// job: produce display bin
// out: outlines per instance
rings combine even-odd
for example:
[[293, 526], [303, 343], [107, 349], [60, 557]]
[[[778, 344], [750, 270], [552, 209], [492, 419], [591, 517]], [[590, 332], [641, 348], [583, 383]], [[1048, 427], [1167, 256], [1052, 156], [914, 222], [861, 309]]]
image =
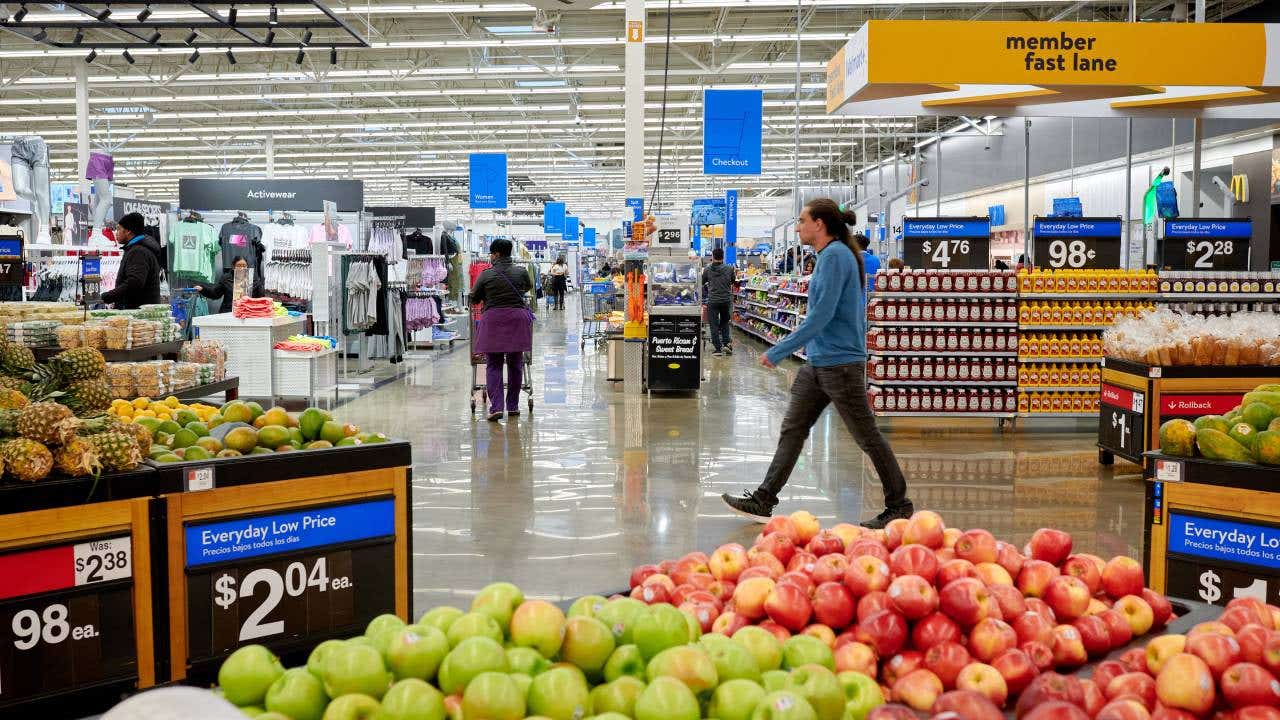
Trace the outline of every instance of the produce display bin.
[[164, 634], [157, 637], [157, 655], [166, 680], [211, 683], [222, 660], [239, 646], [261, 642], [290, 664], [300, 664], [315, 645], [326, 639], [360, 634], [372, 617], [389, 612], [408, 620], [411, 599], [409, 496], [411, 454], [408, 442], [390, 442], [329, 449], [300, 451], [156, 465], [157, 473], [179, 481], [185, 491], [164, 497], [165, 557], [155, 559], [167, 568], [168, 619]]
[[1280, 604], [1280, 468], [1170, 456], [1153, 452], [1147, 453], [1144, 552], [1144, 562], [1149, 585], [1156, 590], [1181, 597], [1197, 598], [1212, 605], [1223, 606], [1235, 597], [1253, 597], [1271, 604]]
[[249, 397], [266, 398], [272, 395], [276, 382], [273, 360], [273, 348], [275, 344], [303, 331], [305, 318], [286, 315], [268, 318], [237, 318], [229, 313], [196, 317], [193, 322], [198, 331], [198, 338], [221, 341], [227, 353], [226, 375], [240, 378], [239, 390]]
[[1108, 357], [1103, 362], [1098, 433], [1099, 463], [1110, 465], [1118, 457], [1140, 464], [1144, 463], [1144, 453], [1159, 448], [1159, 427], [1166, 421], [1178, 418], [1191, 420], [1204, 415], [1225, 413], [1240, 403], [1243, 395], [1262, 384], [1280, 383], [1280, 368], [1264, 366], [1156, 366]]

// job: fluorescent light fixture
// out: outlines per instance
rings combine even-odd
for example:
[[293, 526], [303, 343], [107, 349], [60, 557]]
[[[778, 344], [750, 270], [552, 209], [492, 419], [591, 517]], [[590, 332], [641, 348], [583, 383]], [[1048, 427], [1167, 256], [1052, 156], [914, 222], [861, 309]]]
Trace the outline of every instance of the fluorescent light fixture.
[[567, 82], [563, 80], [520, 80], [515, 83], [517, 87], [524, 88], [546, 88], [567, 87]]
[[145, 8], [139, 12], [137, 16], [137, 21], [140, 23], [145, 22], [152, 15], [152, 11], [148, 3], [148, 5]]
[[127, 49], [122, 52], [122, 56], [128, 63], [132, 65], [136, 62], [135, 58], [131, 55]]
[[501, 35], [528, 34], [536, 32], [534, 28], [530, 25], [522, 25], [518, 26], [481, 26], [490, 33]]

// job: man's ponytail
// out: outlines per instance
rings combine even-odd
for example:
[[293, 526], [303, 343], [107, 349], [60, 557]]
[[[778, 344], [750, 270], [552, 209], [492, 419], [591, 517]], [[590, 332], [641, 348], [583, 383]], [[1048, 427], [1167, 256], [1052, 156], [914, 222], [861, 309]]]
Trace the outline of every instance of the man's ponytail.
[[822, 221], [827, 232], [836, 240], [846, 245], [854, 255], [858, 266], [858, 281], [861, 286], [865, 281], [865, 264], [862, 252], [853, 239], [849, 226], [857, 224], [857, 217], [855, 212], [841, 208], [835, 201], [829, 198], [818, 198], [808, 202], [805, 207], [812, 219]]

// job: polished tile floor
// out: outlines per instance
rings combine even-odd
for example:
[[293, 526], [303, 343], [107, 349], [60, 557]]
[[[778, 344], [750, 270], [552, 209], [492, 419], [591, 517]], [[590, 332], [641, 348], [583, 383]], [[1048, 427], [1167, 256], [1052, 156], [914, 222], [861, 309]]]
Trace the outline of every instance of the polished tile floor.
[[[705, 357], [703, 391], [689, 396], [630, 397], [607, 383], [604, 348], [579, 350], [580, 317], [573, 301], [564, 313], [542, 311], [535, 341], [534, 413], [492, 424], [470, 415], [468, 390], [472, 379], [465, 342], [448, 352], [413, 361], [404, 376], [344, 405], [343, 418], [413, 442], [413, 536], [415, 613], [440, 604], [465, 605], [477, 590], [495, 579], [513, 581], [529, 596], [557, 600], [625, 588], [631, 567], [728, 542], [749, 543], [759, 528], [728, 513], [717, 497], [756, 486], [771, 459], [795, 364], [773, 372], [755, 364], [762, 345], [735, 332], [736, 354], [725, 358]], [[916, 508], [938, 510], [951, 526], [985, 528], [1020, 545], [1036, 528], [1049, 525], [1072, 532], [1077, 548], [1103, 555], [1140, 554], [1142, 541], [1142, 484], [1136, 466], [1117, 464], [1114, 469], [1097, 465], [1093, 426], [1083, 423], [1022, 422], [1015, 432], [1001, 432], [989, 421], [897, 421], [884, 425], [907, 476]], [[808, 509], [827, 523], [865, 519], [883, 507], [879, 482], [838, 419], [830, 411], [821, 419], [782, 499], [781, 512]]]

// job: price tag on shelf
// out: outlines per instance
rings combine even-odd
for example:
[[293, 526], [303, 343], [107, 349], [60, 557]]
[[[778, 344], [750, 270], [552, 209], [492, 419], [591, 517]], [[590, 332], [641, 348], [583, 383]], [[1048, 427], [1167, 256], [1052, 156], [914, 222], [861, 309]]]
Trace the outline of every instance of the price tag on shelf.
[[1145, 394], [1109, 384], [1103, 383], [1100, 388], [1100, 409], [1098, 431], [1098, 444], [1103, 448], [1128, 459], [1138, 459], [1145, 450]]
[[1036, 265], [1056, 269], [1111, 269], [1120, 267], [1121, 253], [1121, 220], [1114, 218], [1037, 218], [1033, 225], [1034, 244], [1033, 248]]
[[903, 224], [903, 261], [912, 268], [945, 270], [988, 269], [990, 265], [990, 251], [989, 222], [984, 218], [905, 218]]
[[210, 490], [215, 487], [215, 470], [213, 466], [202, 466], [198, 467], [187, 468], [185, 472], [185, 490], [188, 492]]
[[1252, 229], [1252, 221], [1245, 219], [1201, 219], [1168, 220], [1165, 224], [1165, 235], [1161, 242], [1161, 255], [1164, 265], [1174, 270], [1229, 271], [1243, 271], [1248, 270]]
[[1155, 479], [1162, 482], [1182, 482], [1183, 476], [1183, 463], [1179, 461], [1161, 459], [1157, 459], [1155, 467]]

